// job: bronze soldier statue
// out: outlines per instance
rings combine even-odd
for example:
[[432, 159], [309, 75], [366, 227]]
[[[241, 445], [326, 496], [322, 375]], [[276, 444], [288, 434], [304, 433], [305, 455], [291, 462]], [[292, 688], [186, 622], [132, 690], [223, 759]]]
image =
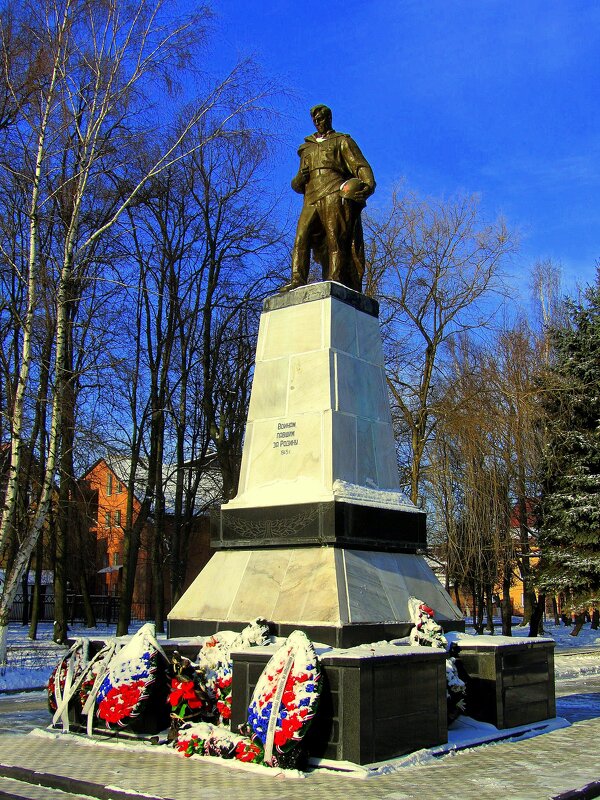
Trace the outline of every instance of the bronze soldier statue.
[[375, 181], [372, 170], [351, 136], [332, 130], [332, 111], [326, 105], [316, 105], [310, 111], [317, 132], [307, 137], [299, 149], [300, 168], [291, 185], [295, 191], [304, 195], [304, 202], [298, 223], [292, 258], [292, 279], [280, 291], [287, 291], [305, 285], [308, 280], [311, 250], [316, 262], [322, 266], [323, 280], [337, 281], [357, 291], [361, 291], [365, 263], [361, 213], [366, 204], [366, 200], [375, 190]]

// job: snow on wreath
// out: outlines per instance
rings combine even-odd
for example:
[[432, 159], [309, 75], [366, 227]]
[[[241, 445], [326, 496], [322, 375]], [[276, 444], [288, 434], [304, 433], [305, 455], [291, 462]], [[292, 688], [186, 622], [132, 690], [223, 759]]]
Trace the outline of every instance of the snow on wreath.
[[136, 718], [141, 717], [144, 712], [152, 712], [154, 729], [158, 727], [168, 715], [164, 698], [167, 658], [154, 638], [154, 625], [148, 624], [143, 626], [111, 661], [108, 673], [100, 685], [97, 697], [97, 716], [105, 722], [107, 727], [135, 726]]

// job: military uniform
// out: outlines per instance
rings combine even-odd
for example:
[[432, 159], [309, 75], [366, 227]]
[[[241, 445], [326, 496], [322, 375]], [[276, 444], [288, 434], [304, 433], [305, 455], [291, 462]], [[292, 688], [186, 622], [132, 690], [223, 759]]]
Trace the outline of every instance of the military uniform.
[[346, 134], [330, 131], [325, 136], [309, 135], [299, 149], [300, 168], [291, 185], [296, 192], [304, 194], [304, 204], [299, 218], [292, 259], [292, 286], [307, 284], [311, 251], [323, 270], [323, 279], [337, 281], [361, 292], [365, 262], [362, 226], [360, 216], [366, 202], [347, 199], [340, 192], [341, 185], [350, 178], [358, 178], [364, 185], [366, 194], [371, 194], [375, 188], [373, 172], [354, 140]]

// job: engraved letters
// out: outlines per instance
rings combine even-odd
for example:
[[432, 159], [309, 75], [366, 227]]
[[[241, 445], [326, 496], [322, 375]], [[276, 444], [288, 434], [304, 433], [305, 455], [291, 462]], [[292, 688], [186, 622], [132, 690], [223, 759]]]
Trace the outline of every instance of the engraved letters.
[[288, 455], [290, 451], [289, 448], [298, 446], [298, 441], [296, 429], [296, 421], [290, 421], [288, 422], [279, 422], [277, 425], [277, 429], [273, 443], [273, 448], [280, 450], [281, 455]]

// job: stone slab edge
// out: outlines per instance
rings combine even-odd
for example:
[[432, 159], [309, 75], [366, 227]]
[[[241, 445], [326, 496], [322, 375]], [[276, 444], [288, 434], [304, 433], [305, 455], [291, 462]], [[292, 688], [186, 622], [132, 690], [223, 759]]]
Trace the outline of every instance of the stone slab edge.
[[0, 764], [0, 776], [17, 780], [30, 785], [39, 786], [71, 793], [86, 795], [104, 800], [132, 800], [137, 797], [147, 800], [175, 800], [165, 795], [157, 796], [126, 789], [121, 790], [88, 781], [67, 776], [43, 772], [16, 765]]
[[379, 305], [377, 301], [336, 282], [327, 281], [304, 286], [282, 294], [270, 296], [264, 301], [263, 308], [264, 313], [271, 311], [290, 307], [313, 301], [321, 300], [329, 297], [333, 297], [377, 319], [379, 315]]
[[[275, 636], [285, 638], [298, 629], [302, 630], [312, 641], [344, 649], [376, 641], [397, 639], [407, 637], [414, 626], [412, 622], [351, 623], [337, 627], [333, 625], [282, 623], [268, 621], [270, 633]], [[247, 620], [181, 619], [169, 618], [167, 622], [169, 638], [175, 639], [196, 636], [209, 636], [224, 630], [240, 631], [248, 625]], [[445, 632], [455, 630], [464, 631], [464, 620], [437, 620]]]
[[594, 781], [578, 789], [569, 790], [558, 795], [553, 795], [551, 800], [590, 800], [593, 798], [597, 798], [600, 794], [600, 781]]

